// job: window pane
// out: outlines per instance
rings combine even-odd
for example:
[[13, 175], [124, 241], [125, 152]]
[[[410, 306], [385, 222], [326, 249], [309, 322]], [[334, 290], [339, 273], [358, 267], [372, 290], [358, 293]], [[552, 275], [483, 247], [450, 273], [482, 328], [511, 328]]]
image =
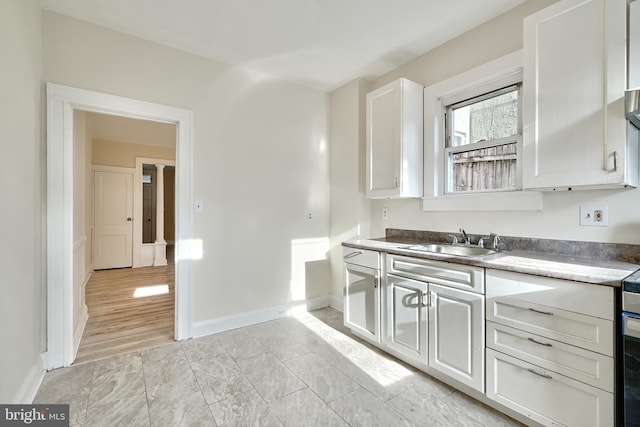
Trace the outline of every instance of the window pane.
[[453, 178], [452, 187], [452, 192], [487, 191], [512, 189], [516, 187], [516, 167], [517, 145], [515, 142], [498, 146], [450, 154]]
[[518, 89], [504, 93], [466, 105], [452, 108], [452, 132], [450, 146], [459, 146], [484, 141], [493, 140], [518, 134]]

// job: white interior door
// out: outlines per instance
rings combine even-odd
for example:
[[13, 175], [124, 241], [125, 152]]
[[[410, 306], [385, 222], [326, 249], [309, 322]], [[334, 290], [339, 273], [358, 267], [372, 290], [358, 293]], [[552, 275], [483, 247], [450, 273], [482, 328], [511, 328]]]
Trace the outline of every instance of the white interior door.
[[133, 172], [94, 171], [94, 227], [95, 231], [94, 248], [94, 269], [103, 269], [129, 267], [132, 265], [133, 229]]

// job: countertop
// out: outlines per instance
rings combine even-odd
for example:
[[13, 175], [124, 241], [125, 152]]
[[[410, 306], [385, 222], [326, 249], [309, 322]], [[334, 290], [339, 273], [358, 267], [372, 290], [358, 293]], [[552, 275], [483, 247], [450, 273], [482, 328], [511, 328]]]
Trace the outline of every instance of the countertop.
[[407, 249], [411, 245], [430, 243], [423, 240], [410, 239], [397, 237], [356, 240], [343, 242], [343, 246], [352, 248], [373, 250], [386, 253], [482, 267], [536, 275], [540, 276], [614, 287], [620, 287], [623, 279], [640, 269], [640, 265], [632, 263], [602, 259], [517, 250], [502, 250], [494, 254], [477, 257], [468, 257], [418, 251]]

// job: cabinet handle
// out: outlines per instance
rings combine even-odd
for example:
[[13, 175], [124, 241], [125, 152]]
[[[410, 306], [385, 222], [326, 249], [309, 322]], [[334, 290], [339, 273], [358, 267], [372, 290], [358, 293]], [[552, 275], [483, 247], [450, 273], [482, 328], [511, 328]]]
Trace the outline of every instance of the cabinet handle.
[[614, 151], [613, 154], [614, 166], [613, 171], [616, 172], [617, 170], [617, 151]]
[[533, 308], [529, 308], [529, 310], [540, 314], [549, 315], [554, 315], [554, 313], [550, 312], [548, 312], [537, 310]]
[[552, 347], [552, 344], [548, 343], [546, 343], [540, 342], [534, 339], [529, 337], [528, 340], [536, 344], [537, 344], [548, 347]]
[[379, 283], [379, 277], [380, 276], [376, 275], [374, 277], [374, 288], [377, 288]]
[[430, 294], [426, 292], [421, 292], [420, 296], [421, 298], [421, 306], [424, 307], [429, 307], [430, 305]]
[[527, 371], [536, 375], [542, 377], [546, 379], [552, 379], [552, 376], [544, 374], [539, 373], [532, 369], [527, 369]]
[[399, 186], [399, 177], [395, 177], [395, 188], [396, 190]]
[[343, 257], [343, 259], [347, 259], [352, 258], [354, 257], [362, 254], [362, 251], [355, 251]]

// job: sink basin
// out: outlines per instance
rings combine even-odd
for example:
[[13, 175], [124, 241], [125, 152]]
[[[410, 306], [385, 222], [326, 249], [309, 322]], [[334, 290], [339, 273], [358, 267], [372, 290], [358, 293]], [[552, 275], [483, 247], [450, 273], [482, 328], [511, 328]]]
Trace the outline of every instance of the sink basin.
[[427, 244], [425, 245], [417, 245], [409, 247], [406, 249], [424, 252], [436, 253], [459, 256], [472, 257], [476, 257], [494, 254], [495, 250], [474, 246], [443, 244]]

